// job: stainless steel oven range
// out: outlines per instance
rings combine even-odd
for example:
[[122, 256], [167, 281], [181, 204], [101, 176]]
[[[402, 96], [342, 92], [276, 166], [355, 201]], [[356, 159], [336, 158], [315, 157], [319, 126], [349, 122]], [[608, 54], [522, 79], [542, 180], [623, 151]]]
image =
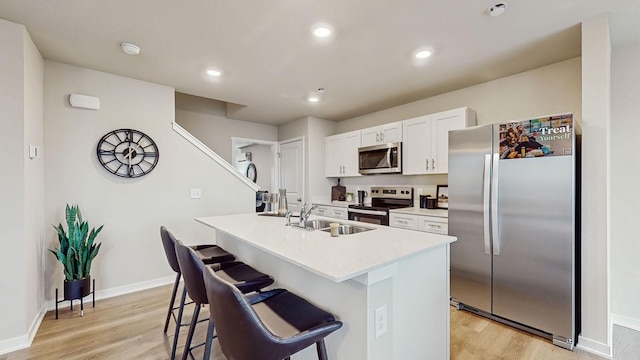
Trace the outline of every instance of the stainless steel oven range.
[[389, 209], [409, 207], [413, 206], [413, 187], [372, 187], [370, 191], [371, 205], [357, 204], [359, 205], [349, 205], [348, 212], [348, 219], [352, 220], [381, 225], [389, 225]]

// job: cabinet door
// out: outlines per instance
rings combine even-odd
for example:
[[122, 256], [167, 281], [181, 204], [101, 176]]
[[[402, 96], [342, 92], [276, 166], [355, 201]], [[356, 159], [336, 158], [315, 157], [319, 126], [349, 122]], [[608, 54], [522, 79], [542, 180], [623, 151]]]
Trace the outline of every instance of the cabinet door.
[[431, 129], [432, 133], [431, 154], [431, 164], [430, 171], [434, 173], [448, 173], [448, 152], [449, 130], [463, 129], [466, 125], [466, 108], [462, 108], [431, 115]]
[[342, 134], [343, 136], [342, 143], [342, 147], [339, 153], [333, 155], [342, 165], [343, 169], [342, 176], [360, 176], [359, 172], [358, 149], [361, 145], [361, 131], [353, 131], [351, 132]]
[[340, 154], [342, 147], [342, 137], [339, 135], [333, 135], [325, 138], [325, 177], [338, 177], [342, 176], [342, 159]]
[[431, 122], [429, 114], [413, 119], [403, 121], [403, 174], [427, 174], [431, 168]]
[[380, 143], [392, 143], [399, 142], [403, 140], [403, 133], [402, 122], [394, 122], [396, 123], [391, 123], [380, 126], [380, 134], [379, 139], [380, 137]]
[[379, 127], [371, 127], [373, 128], [369, 128], [361, 130], [361, 146], [369, 146], [378, 144], [380, 142], [380, 138]]

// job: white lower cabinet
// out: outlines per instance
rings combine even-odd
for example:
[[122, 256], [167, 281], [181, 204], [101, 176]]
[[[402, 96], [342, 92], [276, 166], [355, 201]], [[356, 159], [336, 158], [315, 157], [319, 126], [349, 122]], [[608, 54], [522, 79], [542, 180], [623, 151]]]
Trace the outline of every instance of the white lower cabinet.
[[443, 217], [439, 217], [423, 215], [396, 213], [390, 213], [389, 226], [399, 228], [448, 235], [448, 219]]
[[418, 230], [419, 228], [417, 215], [399, 214], [394, 213], [390, 213], [389, 222], [389, 226], [394, 227], [407, 229], [414, 230]]
[[330, 217], [334, 218], [348, 220], [348, 215], [347, 208], [338, 206], [318, 205], [317, 209], [313, 212], [320, 216]]

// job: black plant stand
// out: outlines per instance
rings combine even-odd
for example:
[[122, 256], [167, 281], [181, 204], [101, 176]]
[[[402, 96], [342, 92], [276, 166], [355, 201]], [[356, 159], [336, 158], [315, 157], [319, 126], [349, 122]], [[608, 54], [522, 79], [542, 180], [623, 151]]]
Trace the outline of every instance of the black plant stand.
[[[83, 298], [89, 295], [92, 295], [92, 307], [96, 308], [95, 307], [95, 279], [92, 279], [92, 291], [83, 296], [84, 295], [73, 296], [70, 298], [65, 298], [61, 300], [58, 300], [58, 288], [56, 288], [56, 297], [55, 314], [55, 318], [58, 319], [58, 304], [65, 301], [70, 300], [70, 310], [73, 311], [73, 300], [79, 299], [81, 308], [81, 317], [84, 316], [84, 309]], [[83, 287], [80, 287], [80, 294], [84, 293]]]

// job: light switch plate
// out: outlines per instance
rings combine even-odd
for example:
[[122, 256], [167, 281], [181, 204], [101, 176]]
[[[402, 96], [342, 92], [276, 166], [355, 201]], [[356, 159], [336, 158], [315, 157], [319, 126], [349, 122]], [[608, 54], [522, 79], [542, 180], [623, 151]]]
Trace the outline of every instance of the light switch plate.
[[191, 189], [191, 199], [198, 199], [202, 198], [202, 190], [200, 189]]
[[35, 145], [29, 145], [29, 158], [32, 159], [39, 159], [40, 157], [40, 151], [39, 146]]

